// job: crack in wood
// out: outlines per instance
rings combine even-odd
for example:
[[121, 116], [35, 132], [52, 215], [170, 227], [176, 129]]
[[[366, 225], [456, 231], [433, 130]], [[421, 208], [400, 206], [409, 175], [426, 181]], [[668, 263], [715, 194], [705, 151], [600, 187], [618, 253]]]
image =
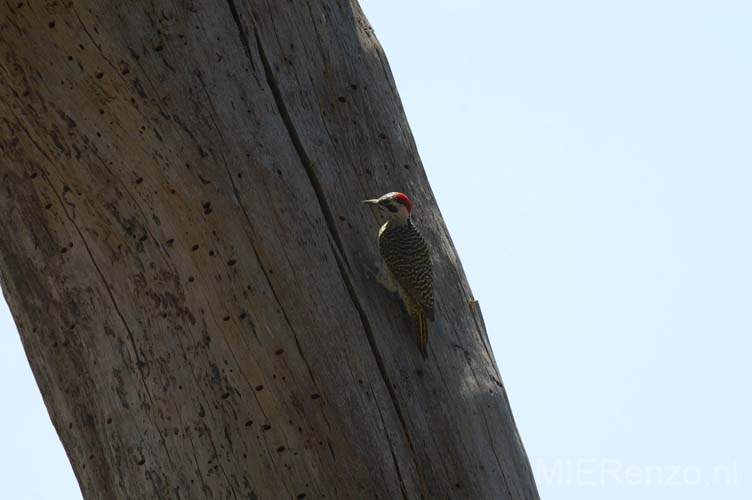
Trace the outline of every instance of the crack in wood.
[[[344, 247], [338, 233], [331, 209], [326, 201], [324, 191], [314, 169], [313, 164], [304, 147], [287, 108], [262, 43], [254, 20], [254, 34], [259, 54], [264, 70], [266, 81], [295, 150], [308, 176], [321, 209], [331, 238], [330, 245], [343, 281], [353, 304], [358, 314], [380, 374], [394, 407], [407, 443], [411, 451], [418, 475], [422, 477], [420, 469], [417, 465], [417, 455], [406, 420], [384, 362], [375, 340], [374, 332], [366, 313], [358, 297], [349, 274], [349, 265], [344, 256]], [[234, 4], [233, 0], [228, 0], [240, 33], [244, 33], [241, 22]], [[247, 37], [241, 36], [242, 43], [247, 43]]]
[[[274, 298], [279, 307], [283, 317], [289, 328], [301, 357], [307, 369], [309, 375], [315, 387], [320, 391], [318, 384], [308, 361], [305, 356], [296, 333], [281, 301], [280, 301], [272, 282], [256, 248], [253, 236], [249, 235], [249, 242], [253, 248], [256, 259]], [[252, 220], [240, 197], [240, 193], [236, 185], [230, 170], [222, 148], [220, 148], [220, 155], [232, 189], [236, 200], [249, 224]], [[213, 101], [201, 76], [197, 75], [205, 95], [210, 105], [212, 111], [211, 116], [212, 123], [222, 142], [226, 143], [223, 135], [215, 119], [216, 111]], [[237, 20], [237, 13], [234, 9], [234, 5], [230, 2], [233, 13], [233, 18]], [[241, 38], [246, 44], [247, 41], [241, 29]]]
[[237, 9], [233, 0], [227, 0], [228, 6], [234, 21], [238, 29], [243, 48], [253, 71], [253, 75], [257, 75], [256, 67], [253, 58], [248, 37], [245, 31]]
[[408, 499], [405, 483], [401, 473], [400, 468], [395, 452], [394, 448], [388, 433], [388, 428], [386, 424], [379, 404], [378, 403], [378, 398], [374, 398], [379, 415], [380, 419], [381, 419], [387, 441], [397, 476], [402, 496], [404, 500]]

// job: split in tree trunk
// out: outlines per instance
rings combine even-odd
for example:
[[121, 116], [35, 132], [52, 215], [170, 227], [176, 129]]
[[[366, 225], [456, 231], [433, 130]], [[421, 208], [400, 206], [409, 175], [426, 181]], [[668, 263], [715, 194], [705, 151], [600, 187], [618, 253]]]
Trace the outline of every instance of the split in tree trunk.
[[[4, 2], [0, 8], [0, 278], [41, 393], [86, 498], [228, 498], [537, 499], [537, 492], [477, 307], [427, 181], [382, 49], [356, 1], [153, 1], [141, 7], [128, 1]], [[415, 204], [414, 215], [433, 252], [437, 320], [430, 324], [428, 360], [420, 358], [409, 318], [396, 298], [368, 277], [379, 264], [376, 236], [381, 221], [359, 201], [393, 190], [408, 192]]]

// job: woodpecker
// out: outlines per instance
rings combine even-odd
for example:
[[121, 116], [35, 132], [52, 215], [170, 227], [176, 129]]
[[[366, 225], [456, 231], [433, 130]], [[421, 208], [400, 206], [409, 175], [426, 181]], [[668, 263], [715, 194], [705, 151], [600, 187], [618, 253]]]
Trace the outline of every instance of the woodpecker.
[[390, 192], [378, 198], [365, 200], [362, 203], [375, 205], [389, 213], [389, 219], [381, 227], [378, 234], [380, 253], [386, 265], [385, 273], [379, 275], [379, 280], [388, 288], [399, 293], [408, 312], [417, 325], [419, 347], [423, 357], [427, 359], [427, 326], [426, 319], [434, 320], [433, 272], [428, 247], [424, 238], [411, 220], [412, 203], [406, 195], [400, 192]]

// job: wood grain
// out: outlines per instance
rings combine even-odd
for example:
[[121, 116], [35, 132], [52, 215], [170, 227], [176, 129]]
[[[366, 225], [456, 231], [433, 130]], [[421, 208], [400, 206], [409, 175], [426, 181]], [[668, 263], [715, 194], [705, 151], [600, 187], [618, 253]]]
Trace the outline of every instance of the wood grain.
[[[369, 499], [537, 499], [538, 495], [478, 309], [422, 167], [390, 70], [370, 25], [355, 1], [85, 1], [5, 2], [0, 7], [0, 278], [37, 382], [85, 498]], [[400, 302], [368, 276], [379, 264], [376, 236], [381, 220], [358, 202], [394, 189], [409, 193], [415, 204], [415, 217], [432, 249], [436, 281], [436, 322], [430, 325], [429, 360], [422, 361]]]

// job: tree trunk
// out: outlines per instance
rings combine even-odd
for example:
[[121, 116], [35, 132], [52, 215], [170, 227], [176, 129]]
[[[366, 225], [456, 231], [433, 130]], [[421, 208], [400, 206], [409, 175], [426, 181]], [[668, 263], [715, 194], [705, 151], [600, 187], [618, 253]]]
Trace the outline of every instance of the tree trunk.
[[[135, 2], [66, 1], [4, 2], [0, 8], [0, 178], [0, 269], [2, 285], [49, 412], [86, 499], [130, 498], [533, 499], [538, 496], [480, 315], [423, 170], [384, 54], [355, 0], [210, 2], [199, 0]], [[415, 218], [429, 242], [435, 267], [437, 318], [431, 327], [428, 361], [422, 361], [409, 318], [396, 298], [367, 276], [379, 263], [376, 235], [381, 221], [359, 201], [394, 189], [408, 192], [416, 205]]]

